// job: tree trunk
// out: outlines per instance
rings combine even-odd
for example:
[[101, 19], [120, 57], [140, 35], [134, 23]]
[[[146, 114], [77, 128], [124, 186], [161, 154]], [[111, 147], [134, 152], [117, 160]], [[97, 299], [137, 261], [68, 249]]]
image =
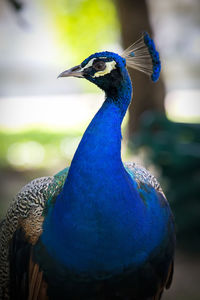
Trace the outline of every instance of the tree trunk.
[[[133, 133], [139, 129], [139, 121], [141, 116], [144, 111], [151, 110], [156, 111], [161, 113], [165, 113], [164, 103], [165, 89], [163, 82], [161, 78], [155, 85], [145, 74], [138, 71], [130, 69], [129, 71], [132, 79], [133, 85], [133, 96], [134, 100], [130, 106], [129, 111], [128, 136], [133, 136]], [[152, 37], [152, 31], [149, 19], [148, 13], [148, 9], [147, 4], [145, 0], [115, 0], [121, 25], [122, 38], [122, 42], [125, 49], [138, 39], [143, 31], [147, 31]]]

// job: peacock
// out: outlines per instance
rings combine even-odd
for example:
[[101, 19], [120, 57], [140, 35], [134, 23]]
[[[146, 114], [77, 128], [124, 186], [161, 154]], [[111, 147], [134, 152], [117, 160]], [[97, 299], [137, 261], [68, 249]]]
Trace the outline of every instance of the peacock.
[[105, 101], [88, 126], [73, 157], [70, 167], [63, 170], [53, 176], [38, 178], [29, 183], [17, 194], [0, 226], [0, 299], [56, 300], [58, 299], [77, 300], [111, 299], [140, 300], [160, 299], [165, 288], [169, 288], [172, 282], [175, 241], [174, 219], [168, 203], [159, 183], [153, 175], [144, 168], [134, 163], [123, 163], [121, 157], [121, 124], [131, 100], [132, 94], [132, 86], [127, 67], [132, 67], [149, 75], [153, 81], [158, 81], [161, 67], [159, 56], [154, 43], [146, 31], [138, 40], [120, 55], [106, 51], [93, 54], [84, 60], [81, 64], [61, 73], [58, 77], [67, 77], [72, 76], [89, 80], [105, 92]]

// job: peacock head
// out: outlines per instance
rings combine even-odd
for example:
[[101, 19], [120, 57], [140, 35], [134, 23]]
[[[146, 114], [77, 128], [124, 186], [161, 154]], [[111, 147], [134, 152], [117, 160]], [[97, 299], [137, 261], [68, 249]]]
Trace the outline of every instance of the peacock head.
[[121, 56], [115, 53], [106, 51], [97, 53], [91, 55], [86, 59], [79, 65], [72, 68], [61, 73], [58, 77], [67, 77], [72, 76], [81, 78], [85, 78], [95, 84], [102, 89], [107, 93], [114, 93], [120, 88], [121, 88], [124, 82], [127, 78], [128, 73], [126, 67], [130, 67], [136, 69], [145, 73], [151, 76], [152, 81], [157, 81], [159, 77], [160, 73], [161, 66], [158, 53], [155, 48], [155, 45], [153, 41], [146, 32], [145, 32], [139, 40], [138, 40], [126, 50], [124, 52]]
[[79, 65], [65, 71], [58, 76], [61, 77], [65, 77], [72, 76], [76, 77], [85, 78], [95, 84], [103, 90], [108, 94], [115, 94], [117, 90], [123, 83], [123, 79], [126, 72], [127, 74], [126, 65], [126, 60], [122, 57], [115, 53], [105, 51], [107, 52], [102, 52], [96, 53], [91, 55], [86, 59]]

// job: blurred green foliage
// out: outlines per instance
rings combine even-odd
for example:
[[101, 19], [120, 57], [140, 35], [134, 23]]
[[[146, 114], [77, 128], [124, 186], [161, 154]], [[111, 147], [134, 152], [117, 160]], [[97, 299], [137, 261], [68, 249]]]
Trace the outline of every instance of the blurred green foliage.
[[119, 26], [115, 6], [113, 0], [56, 0], [58, 1], [50, 0], [43, 0], [44, 5], [52, 15], [52, 17], [56, 26], [60, 44], [65, 45], [65, 49], [73, 51], [73, 62], [82, 60], [89, 55], [102, 49], [103, 45], [108, 44], [113, 44], [119, 38]]
[[18, 170], [34, 169], [41, 168], [50, 168], [64, 164], [61, 168], [69, 164], [81, 138], [81, 133], [77, 131], [61, 132], [51, 132], [34, 129], [33, 130], [29, 130], [17, 132], [16, 133], [12, 132], [0, 131], [0, 169], [5, 168], [10, 168]]

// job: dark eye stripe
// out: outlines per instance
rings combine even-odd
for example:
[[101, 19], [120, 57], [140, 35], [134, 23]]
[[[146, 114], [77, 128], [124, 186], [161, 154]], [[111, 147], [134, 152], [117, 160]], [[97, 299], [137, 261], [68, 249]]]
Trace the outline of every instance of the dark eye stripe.
[[83, 71], [85, 75], [88, 75], [93, 76], [95, 72], [93, 68], [94, 67], [90, 67], [83, 70]]

